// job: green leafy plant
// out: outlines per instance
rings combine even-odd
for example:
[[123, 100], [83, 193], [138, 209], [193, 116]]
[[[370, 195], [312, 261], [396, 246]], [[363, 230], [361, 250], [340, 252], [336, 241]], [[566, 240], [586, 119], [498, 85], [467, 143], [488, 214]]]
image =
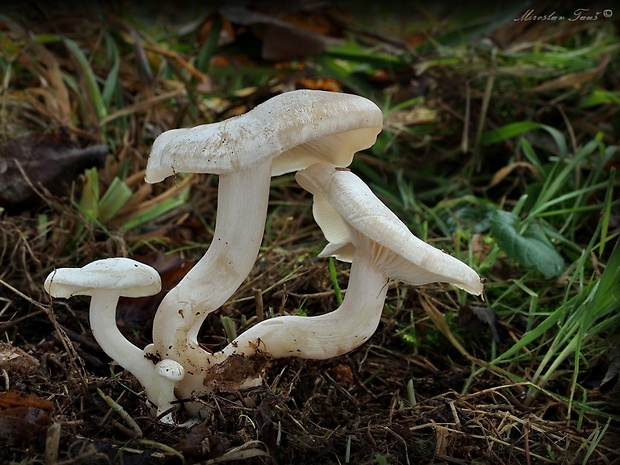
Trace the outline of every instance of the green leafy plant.
[[[543, 163], [526, 138], [521, 136], [519, 145], [523, 154], [532, 165], [540, 180], [528, 186], [528, 193], [522, 195], [511, 212], [496, 209], [491, 218], [491, 232], [501, 250], [526, 268], [538, 270], [546, 279], [556, 277], [565, 271], [565, 262], [556, 244], [560, 244], [576, 253], [580, 252], [574, 236], [578, 222], [582, 220], [583, 215], [600, 209], [602, 205], [587, 202], [594, 193], [614, 184], [613, 177], [609, 181], [602, 179], [605, 167], [615, 153], [615, 147], [605, 148], [598, 138], [588, 143], [573, 156], [569, 155], [565, 138], [558, 130], [545, 125], [527, 122], [511, 124], [488, 134], [484, 139], [486, 143], [495, 142], [537, 129], [546, 130], [556, 143], [558, 154], [551, 163]], [[601, 227], [602, 238], [601, 247], [608, 241], [606, 236], [610, 206], [608, 201]]]
[[[76, 207], [88, 222], [101, 228], [106, 229], [105, 225], [116, 217], [121, 210], [132, 198], [134, 194], [124, 181], [118, 177], [114, 177], [111, 183], [102, 195], [100, 191], [100, 182], [97, 168], [92, 168], [84, 172], [85, 181], [80, 199]], [[187, 201], [190, 189], [185, 186], [176, 197], [170, 197], [145, 208], [129, 218], [118, 227], [119, 231], [124, 232], [153, 220], [178, 207]]]
[[[524, 137], [519, 141], [523, 152], [539, 174], [539, 180], [527, 187], [530, 193], [522, 195], [511, 212], [498, 209], [491, 216], [491, 231], [498, 249], [527, 269], [541, 273], [546, 278], [554, 278], [564, 273], [564, 291], [552, 299], [558, 302], [556, 308], [548, 304], [543, 307], [535, 288], [525, 283], [533, 276], [527, 273], [522, 279], [511, 280], [517, 287], [508, 286], [505, 292], [492, 299], [491, 304], [497, 306], [520, 289], [528, 295], [529, 306], [526, 310], [527, 330], [513, 346], [493, 359], [486, 368], [496, 369], [519, 383], [527, 377], [501, 368], [536, 359], [526, 400], [529, 405], [567, 363], [572, 374], [569, 378], [570, 393], [565, 402], [587, 408], [586, 404], [575, 401], [579, 370], [607, 348], [602, 342], [620, 326], [620, 249], [617, 232], [609, 235], [609, 223], [612, 212], [619, 202], [614, 199], [613, 192], [619, 185], [614, 169], [607, 168], [612, 157], [616, 155], [616, 147], [605, 147], [598, 138], [586, 144], [572, 156], [568, 155], [564, 137], [553, 128], [530, 124], [517, 124], [505, 129], [504, 136], [509, 137], [534, 129], [545, 129], [557, 143], [559, 155], [544, 164]], [[579, 245], [584, 238], [576, 235], [585, 219], [591, 217], [592, 212], [597, 212], [598, 221], [585, 247]], [[565, 255], [575, 258], [567, 265], [559, 251], [560, 246]], [[607, 245], [615, 242], [613, 249], [606, 257]], [[489, 140], [498, 141], [499, 130]], [[601, 259], [608, 263], [601, 267]]]
[[545, 233], [543, 228], [537, 220], [521, 221], [516, 213], [496, 210], [491, 218], [491, 231], [499, 246], [509, 257], [513, 258], [526, 267], [535, 269], [542, 273], [546, 278], [552, 278], [557, 276], [565, 269], [564, 260]]

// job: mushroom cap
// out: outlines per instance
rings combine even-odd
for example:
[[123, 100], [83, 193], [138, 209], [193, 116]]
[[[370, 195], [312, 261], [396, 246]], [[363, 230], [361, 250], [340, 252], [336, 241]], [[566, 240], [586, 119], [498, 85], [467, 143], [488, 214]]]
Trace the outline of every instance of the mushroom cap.
[[339, 166], [349, 166], [355, 152], [372, 146], [382, 128], [383, 119], [381, 110], [372, 101], [356, 95], [326, 91], [301, 89], [280, 94], [260, 104], [246, 113], [220, 122], [188, 128], [167, 130], [155, 139], [147, 164], [145, 178], [148, 183], [158, 182], [178, 172], [225, 174], [249, 169], [261, 163], [273, 160], [272, 171], [273, 176], [297, 170], [318, 162], [334, 163]]
[[483, 292], [483, 286], [477, 273], [464, 263], [417, 238], [395, 214], [377, 198], [367, 185], [353, 173], [329, 164], [314, 164], [296, 173], [296, 181], [305, 189], [314, 195], [313, 212], [315, 218], [329, 243], [318, 256], [333, 256], [343, 261], [351, 261], [357, 249], [364, 246], [374, 257], [374, 263], [382, 269], [388, 277], [395, 278], [413, 285], [420, 285], [436, 282], [444, 282], [451, 283], [472, 294], [479, 295]]
[[155, 369], [158, 375], [163, 377], [171, 381], [177, 382], [182, 380], [185, 375], [185, 371], [183, 366], [178, 362], [174, 360], [170, 359], [165, 359], [160, 361], [155, 365]]
[[118, 290], [120, 296], [131, 297], [141, 297], [157, 294], [161, 289], [161, 280], [157, 271], [149, 266], [128, 258], [117, 257], [104, 259], [95, 261], [81, 268], [62, 268], [52, 271], [45, 280], [44, 287], [47, 292], [54, 297], [61, 297], [66, 298], [76, 295], [91, 295], [98, 290]]

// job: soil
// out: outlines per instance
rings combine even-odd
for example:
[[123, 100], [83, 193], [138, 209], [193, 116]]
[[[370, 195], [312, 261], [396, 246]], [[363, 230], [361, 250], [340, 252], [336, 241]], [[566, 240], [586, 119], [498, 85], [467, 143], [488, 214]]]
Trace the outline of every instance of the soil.
[[[51, 300], [40, 290], [48, 264], [34, 225], [17, 218], [4, 219], [4, 262], [14, 265], [10, 289], [4, 275], [2, 331], [7, 341], [0, 346], [1, 393], [14, 396], [0, 399], [0, 436], [5, 443], [0, 452], [0, 463], [132, 463], [182, 463], [181, 454], [186, 463], [393, 463], [568, 463], [587, 454], [581, 440], [590, 437], [598, 426], [595, 417], [568, 416], [565, 406], [543, 393], [532, 406], [523, 404], [528, 383], [514, 384], [487, 373], [471, 378], [472, 367], [428, 321], [420, 300], [445, 299], [446, 289], [439, 287], [409, 289], [404, 299], [404, 287], [393, 283], [387, 298], [392, 311], [384, 313], [379, 329], [371, 340], [352, 353], [323, 362], [294, 359], [272, 360], [263, 371], [264, 385], [248, 391], [211, 394], [201, 399], [211, 412], [201, 423], [188, 429], [162, 424], [153, 419], [138, 382], [129, 374], [115, 367], [94, 341], [88, 326], [88, 299]], [[324, 312], [335, 305], [326, 264], [302, 252], [307, 246], [286, 254], [266, 249], [247, 284], [221, 312], [239, 322], [250, 320], [255, 312], [253, 288], [266, 288], [270, 282], [286, 281], [263, 295], [263, 308], [279, 313], [304, 306], [309, 314]], [[119, 304], [119, 326], [138, 346], [147, 343], [154, 302], [147, 299], [140, 305], [127, 299]], [[620, 459], [618, 427], [612, 424], [588, 463], [610, 463]], [[218, 316], [209, 319], [200, 335], [206, 349], [215, 350], [227, 340]], [[468, 350], [475, 354], [477, 345], [491, 337], [489, 329], [479, 326], [464, 332]], [[418, 321], [417, 330], [424, 343], [415, 348], [398, 334], [412, 317]], [[612, 393], [603, 394], [595, 387], [590, 393], [590, 400], [613, 402]], [[286, 282], [292, 263], [303, 266], [304, 272]], [[347, 266], [340, 266], [340, 276], [346, 281]], [[109, 239], [97, 247], [113, 247]]]

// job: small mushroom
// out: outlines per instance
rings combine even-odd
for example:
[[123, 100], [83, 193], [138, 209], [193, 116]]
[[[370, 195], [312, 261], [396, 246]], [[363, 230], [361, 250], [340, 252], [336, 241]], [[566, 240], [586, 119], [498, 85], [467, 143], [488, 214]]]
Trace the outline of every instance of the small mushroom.
[[340, 307], [334, 311], [320, 316], [310, 317], [285, 316], [263, 321], [243, 333], [222, 351], [226, 358], [235, 355], [253, 356], [258, 353], [266, 357], [294, 357], [317, 359], [327, 359], [353, 350], [371, 337], [379, 324], [390, 277], [417, 286], [435, 282], [450, 283], [475, 295], [482, 295], [483, 285], [477, 273], [464, 263], [415, 237], [401, 220], [380, 201], [363, 181], [350, 171], [340, 169], [333, 165], [320, 163], [297, 172], [296, 178], [299, 184], [314, 195], [313, 214], [329, 243], [318, 256], [334, 256], [341, 260], [351, 262], [350, 279], [345, 297]]
[[[155, 141], [146, 167], [146, 182], [157, 182], [178, 172], [207, 173], [219, 174], [217, 217], [213, 240], [206, 254], [165, 297], [156, 313], [153, 328], [154, 350], [163, 357], [177, 360], [185, 366], [187, 375], [197, 377], [195, 385], [201, 387], [203, 367], [213, 362], [211, 356], [198, 346], [197, 335], [207, 315], [225, 303], [248, 275], [257, 257], [264, 230], [271, 177], [299, 169], [320, 161], [328, 161], [343, 167], [349, 165], [355, 152], [371, 146], [382, 127], [382, 112], [371, 100], [354, 95], [313, 90], [296, 90], [273, 97], [245, 114], [220, 122], [190, 128], [165, 131]], [[191, 384], [187, 377], [182, 384], [187, 386]], [[192, 388], [183, 389], [188, 395]]]
[[172, 401], [176, 399], [175, 392], [174, 392], [176, 383], [182, 380], [185, 375], [184, 367], [179, 363], [173, 360], [165, 359], [158, 362], [155, 366], [155, 373], [160, 376], [159, 383], [158, 398], [153, 401], [158, 406], [157, 415], [162, 415], [161, 422], [170, 424], [175, 423], [171, 413], [167, 411], [173, 408]]
[[170, 364], [167, 372], [161, 372], [161, 365], [156, 371], [156, 366], [146, 355], [144, 351], [127, 340], [117, 327], [116, 318], [116, 310], [119, 297], [141, 297], [157, 294], [161, 289], [161, 280], [156, 270], [149, 266], [127, 258], [110, 258], [95, 261], [81, 268], [62, 268], [52, 271], [45, 280], [44, 288], [52, 297], [67, 298], [78, 295], [91, 295], [89, 314], [90, 326], [96, 341], [107, 355], [135, 376], [144, 388], [148, 399], [158, 407], [158, 414], [168, 410], [175, 397], [170, 388], [170, 380], [179, 381], [179, 368], [172, 377]]

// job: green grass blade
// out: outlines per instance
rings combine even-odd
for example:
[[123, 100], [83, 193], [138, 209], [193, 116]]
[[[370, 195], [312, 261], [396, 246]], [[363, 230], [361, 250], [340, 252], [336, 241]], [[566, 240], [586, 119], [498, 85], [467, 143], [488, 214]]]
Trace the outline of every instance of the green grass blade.
[[99, 219], [104, 223], [113, 218], [116, 214], [127, 202], [131, 198], [133, 194], [130, 188], [121, 180], [117, 177], [115, 177], [99, 202], [98, 211]]
[[218, 43], [222, 26], [222, 18], [217, 14], [213, 20], [213, 22], [207, 40], [200, 49], [197, 55], [196, 62], [197, 69], [206, 73], [209, 69], [209, 64], [218, 47]]
[[94, 73], [86, 56], [77, 43], [72, 40], [67, 38], [63, 38], [63, 41], [68, 50], [73, 54], [82, 70], [89, 96], [92, 102], [99, 121], [100, 121], [107, 116], [107, 110]]
[[148, 222], [155, 219], [176, 208], [186, 203], [189, 196], [189, 188], [186, 188], [179, 196], [178, 198], [170, 198], [146, 210], [139, 215], [124, 223], [119, 229], [120, 232], [124, 232]]
[[101, 96], [103, 104], [107, 114], [109, 111], [112, 100], [115, 94], [120, 91], [120, 85], [118, 80], [120, 64], [120, 56], [118, 48], [109, 34], [106, 34], [106, 46], [111, 62], [110, 70], [104, 84], [103, 90]]
[[84, 174], [85, 179], [79, 203], [79, 208], [82, 213], [88, 220], [93, 221], [97, 220], [99, 217], [99, 180], [97, 168], [92, 168], [85, 171]]
[[613, 184], [616, 178], [616, 170], [612, 168], [610, 171], [610, 176], [609, 183], [602, 209], [601, 226], [601, 237], [599, 245], [599, 256], [602, 257], [604, 252], [606, 241], [607, 243], [607, 236], [612, 213], [613, 195]]
[[341, 305], [343, 300], [342, 292], [338, 282], [337, 273], [336, 266], [335, 268], [335, 263], [332, 257], [330, 257], [328, 263], [329, 274], [334, 288], [334, 292], [336, 299], [338, 305]]

